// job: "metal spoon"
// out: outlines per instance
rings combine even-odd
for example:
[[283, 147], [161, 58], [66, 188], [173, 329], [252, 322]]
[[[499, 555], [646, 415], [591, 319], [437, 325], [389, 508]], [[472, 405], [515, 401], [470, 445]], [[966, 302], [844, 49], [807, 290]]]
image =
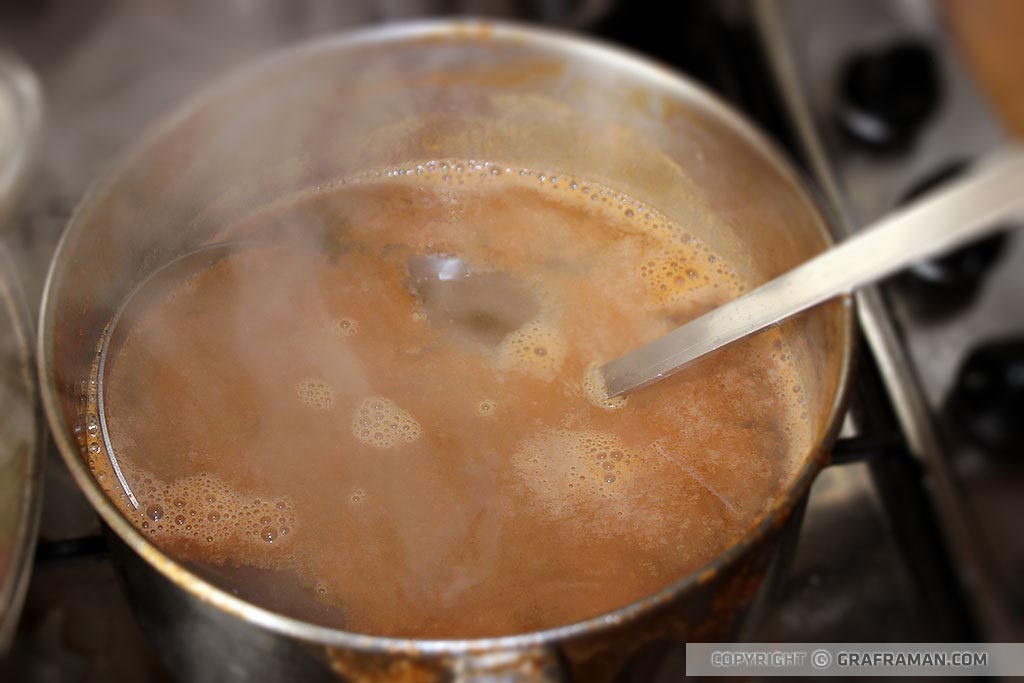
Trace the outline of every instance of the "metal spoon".
[[707, 354], [778, 323], [802, 311], [890, 275], [911, 264], [942, 253], [997, 230], [1003, 220], [1015, 214], [1024, 216], [1024, 150], [1015, 147], [998, 153], [961, 178], [908, 207], [888, 215], [847, 240], [748, 293], [601, 367], [610, 398], [639, 389], [673, 374]]

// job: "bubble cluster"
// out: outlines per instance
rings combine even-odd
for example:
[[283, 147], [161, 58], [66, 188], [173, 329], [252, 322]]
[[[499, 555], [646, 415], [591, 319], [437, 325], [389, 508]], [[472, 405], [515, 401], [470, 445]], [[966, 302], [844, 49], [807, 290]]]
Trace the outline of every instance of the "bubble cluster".
[[360, 441], [375, 448], [382, 449], [390, 449], [405, 443], [412, 443], [422, 435], [422, 429], [419, 423], [407, 412], [386, 398], [372, 397], [364, 400], [358, 406], [352, 419], [352, 433]]
[[564, 338], [554, 327], [540, 319], [533, 319], [506, 336], [498, 348], [499, 366], [505, 370], [519, 372], [544, 380], [551, 380], [560, 368], [566, 354], [566, 344]]
[[649, 458], [644, 454], [625, 446], [616, 435], [591, 430], [552, 429], [537, 433], [519, 443], [513, 455], [513, 462], [520, 478], [539, 503], [554, 514], [577, 513], [580, 507], [604, 503], [612, 499], [622, 500], [622, 494], [630, 491], [639, 471], [644, 467]]
[[335, 389], [328, 383], [319, 379], [311, 378], [300, 381], [296, 385], [296, 393], [300, 401], [305, 405], [316, 410], [325, 411], [329, 410], [333, 407], [335, 399]]
[[341, 337], [351, 337], [356, 335], [359, 330], [358, 322], [354, 319], [345, 317], [332, 320], [330, 324], [330, 331], [334, 336]]
[[104, 486], [109, 475], [113, 479], [113, 471], [102, 440], [102, 436], [97, 415], [92, 411], [97, 408], [92, 397], [85, 420], [85, 430], [76, 429], [77, 438], [80, 451], [99, 482]]
[[[624, 226], [633, 225], [638, 233], [652, 236], [659, 240], [682, 242], [696, 250], [701, 252], [700, 259], [706, 261], [710, 256], [713, 264], [717, 258], [698, 238], [652, 207], [613, 189], [554, 171], [512, 167], [489, 161], [453, 159], [433, 159], [390, 168], [374, 169], [323, 184], [316, 189], [319, 193], [347, 185], [367, 184], [382, 181], [411, 183], [417, 185], [427, 182], [464, 185], [466, 181], [482, 184], [493, 182], [527, 184], [547, 192], [569, 195], [574, 198], [591, 200], [592, 208], [618, 215]], [[727, 277], [736, 277], [728, 271]], [[724, 270], [726, 266], [718, 264]]]
[[189, 541], [206, 545], [246, 543], [251, 546], [279, 543], [296, 528], [293, 506], [288, 500], [270, 500], [244, 496], [216, 478], [203, 474], [178, 479], [172, 483], [162, 482], [152, 475], [135, 475], [134, 493], [140, 504], [140, 508], [128, 516], [144, 533], [157, 539]]
[[169, 483], [144, 470], [139, 470], [122, 459], [121, 466], [139, 506], [135, 509], [115, 475], [100, 432], [95, 395], [89, 395], [85, 420], [86, 428], [82, 446], [90, 468], [101, 487], [127, 518], [142, 532], [156, 541], [164, 540], [199, 544], [212, 561], [222, 561], [227, 553], [233, 556], [242, 548], [247, 547], [255, 553], [247, 558], [258, 565], [262, 547], [277, 544], [297, 527], [293, 504], [287, 499], [264, 499], [243, 495], [220, 480], [205, 473], [184, 477]]
[[709, 272], [710, 264], [714, 264], [715, 260], [708, 262], [707, 258], [716, 259], [705, 246], [690, 244], [685, 247], [675, 248], [661, 255], [649, 257], [637, 266], [640, 278], [645, 282], [648, 295], [652, 301], [662, 305], [677, 302], [691, 295], [693, 291], [710, 285], [717, 288], [734, 289], [738, 284], [736, 276], [723, 265], [717, 265], [714, 279]]
[[627, 404], [628, 398], [623, 396], [609, 397], [605, 379], [599, 364], [591, 363], [585, 371], [583, 379], [583, 393], [588, 402], [597, 407], [610, 411], [620, 410]]

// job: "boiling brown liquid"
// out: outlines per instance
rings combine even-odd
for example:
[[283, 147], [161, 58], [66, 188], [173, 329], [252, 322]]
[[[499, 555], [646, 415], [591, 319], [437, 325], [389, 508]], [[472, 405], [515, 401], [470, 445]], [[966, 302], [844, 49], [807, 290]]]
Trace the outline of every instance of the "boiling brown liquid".
[[[697, 238], [648, 207], [595, 185], [479, 164], [427, 164], [418, 173], [372, 174], [286, 199], [225, 230], [223, 237], [259, 240], [153, 293], [143, 311], [122, 322], [128, 332], [106, 361], [105, 407], [111, 444], [141, 505], [135, 511], [117, 485], [98, 435], [94, 404], [88, 420], [90, 464], [123, 512], [161, 547], [242, 596], [296, 617], [364, 633], [429, 637], [493, 636], [556, 626], [608, 612], [657, 591], [712, 559], [747, 531], [789, 481], [809, 442], [787, 348], [776, 331], [748, 340], [625, 400], [604, 400], [592, 368], [739, 294], [747, 284]], [[446, 283], [418, 277], [409, 259], [426, 254], [456, 255], [472, 266], [469, 277]]]

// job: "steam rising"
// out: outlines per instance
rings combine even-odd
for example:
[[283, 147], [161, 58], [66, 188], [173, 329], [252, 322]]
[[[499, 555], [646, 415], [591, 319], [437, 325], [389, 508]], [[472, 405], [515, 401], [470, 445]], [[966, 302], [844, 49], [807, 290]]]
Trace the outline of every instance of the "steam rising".
[[[710, 365], [624, 401], [602, 395], [593, 364], [660, 334], [708, 304], [737, 295], [739, 278], [707, 245], [643, 203], [578, 177], [478, 161], [438, 160], [411, 163], [337, 179], [278, 199], [219, 227], [215, 239], [241, 245], [229, 255], [155, 282], [110, 360], [106, 391], [111, 440], [143, 505], [137, 512], [124, 503], [98, 438], [83, 441], [96, 477], [131, 519], [173, 554], [216, 568], [221, 581], [232, 576], [247, 594], [264, 594], [275, 573], [258, 578], [235, 567], [288, 570], [312, 599], [344, 612], [348, 628], [392, 635], [493, 635], [582, 618], [629, 602], [698, 565], [746, 530], [791, 471], [791, 449], [804, 431], [785, 347], [773, 348], [770, 334]], [[456, 255], [472, 266], [466, 289], [429, 287], [412, 281], [409, 259], [430, 254]], [[617, 568], [623, 555], [635, 558], [636, 572], [623, 579]], [[302, 618], [319, 618], [298, 600], [284, 608]], [[667, 278], [674, 289], [669, 297], [657, 286]], [[672, 257], [658, 266], [653, 253]]]

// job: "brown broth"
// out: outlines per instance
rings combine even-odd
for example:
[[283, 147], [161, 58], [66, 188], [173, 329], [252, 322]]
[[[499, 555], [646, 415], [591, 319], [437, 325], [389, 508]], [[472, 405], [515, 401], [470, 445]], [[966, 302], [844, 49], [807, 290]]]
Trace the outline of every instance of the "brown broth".
[[[262, 240], [157, 293], [107, 360], [104, 397], [110, 440], [141, 508], [135, 511], [119, 488], [95, 428], [96, 405], [90, 407], [90, 464], [100, 482], [126, 515], [159, 546], [231, 591], [291, 616], [368, 634], [441, 638], [491, 636], [556, 626], [601, 614], [652, 593], [701, 566], [746, 533], [790, 480], [809, 445], [809, 428], [801, 414], [801, 390], [781, 335], [774, 330], [741, 343], [623, 401], [602, 401], [592, 368], [741, 293], [749, 284], [700, 240], [649, 207], [590, 182], [563, 180], [481, 164], [434, 163], [407, 174], [375, 173], [289, 197], [224, 230], [223, 237]], [[474, 275], [459, 284], [416, 281], [408, 273], [409, 257], [426, 254], [457, 255], [472, 265]]]

